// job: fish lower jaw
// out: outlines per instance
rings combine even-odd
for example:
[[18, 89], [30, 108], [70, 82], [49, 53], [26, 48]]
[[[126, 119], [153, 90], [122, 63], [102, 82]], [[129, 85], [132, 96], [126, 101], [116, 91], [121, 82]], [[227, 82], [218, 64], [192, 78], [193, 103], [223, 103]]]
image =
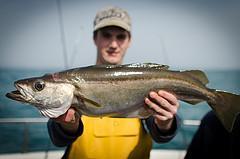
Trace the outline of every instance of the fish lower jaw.
[[61, 108], [47, 108], [41, 109], [40, 107], [39, 111], [44, 117], [51, 118], [56, 118], [64, 114], [65, 113], [66, 113], [69, 108], [68, 107], [64, 108], [59, 107]]

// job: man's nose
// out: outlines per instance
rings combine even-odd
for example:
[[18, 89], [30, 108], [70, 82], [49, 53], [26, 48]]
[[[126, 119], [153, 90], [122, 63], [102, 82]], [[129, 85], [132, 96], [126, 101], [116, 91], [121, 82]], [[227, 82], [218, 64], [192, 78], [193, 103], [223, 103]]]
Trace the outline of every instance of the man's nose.
[[114, 39], [112, 41], [111, 39], [110, 46], [110, 47], [115, 48], [118, 46], [118, 42]]

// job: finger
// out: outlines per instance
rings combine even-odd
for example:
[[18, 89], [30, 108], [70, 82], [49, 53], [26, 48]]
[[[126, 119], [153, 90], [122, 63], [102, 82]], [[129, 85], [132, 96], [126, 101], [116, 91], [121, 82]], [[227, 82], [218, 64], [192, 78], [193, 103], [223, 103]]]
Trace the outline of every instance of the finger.
[[63, 114], [56, 118], [54, 118], [55, 121], [60, 122], [64, 122], [67, 114], [67, 112]]
[[147, 105], [148, 105], [150, 109], [152, 109], [155, 113], [156, 114], [167, 117], [168, 118], [173, 118], [173, 113], [164, 109], [158, 105], [147, 98], [146, 97], [145, 101]]
[[164, 116], [157, 114], [152, 115], [155, 116], [153, 117], [160, 121], [166, 121], [170, 119], [165, 116]]
[[172, 94], [168, 92], [160, 90], [158, 93], [158, 95], [166, 100], [165, 105], [167, 101], [171, 106], [169, 107], [168, 107], [170, 111], [174, 114], [176, 114], [179, 107], [179, 102], [177, 98]]
[[67, 112], [65, 120], [65, 122], [70, 122], [74, 123], [75, 121], [75, 110], [72, 108], [70, 108]]
[[[157, 103], [159, 108], [160, 106], [164, 109], [169, 112], [171, 112], [171, 114], [176, 114], [177, 112], [178, 106], [174, 105], [173, 105], [167, 100], [161, 96], [159, 95], [155, 92], [150, 92], [150, 97], [156, 101], [156, 105]], [[177, 102], [178, 104], [178, 101]]]
[[170, 105], [168, 101], [167, 100], [160, 96], [155, 92], [150, 92], [150, 96], [153, 100], [157, 102], [157, 104], [158, 104], [163, 107], [167, 108], [168, 106], [169, 105]]
[[150, 114], [154, 114], [155, 112], [151, 107], [151, 105], [150, 107], [148, 103], [151, 101], [147, 98], [145, 98], [145, 105], [144, 106], [146, 109]]
[[159, 104], [158, 105], [163, 107], [164, 108], [168, 109], [169, 105], [170, 106], [172, 105], [164, 98], [160, 96], [155, 92], [150, 92], [150, 96], [153, 101], [157, 103], [155, 104]]
[[166, 91], [160, 90], [158, 92], [158, 96], [159, 95], [164, 98], [172, 104], [172, 105], [179, 106], [179, 103], [177, 98], [175, 98], [177, 97], [172, 94]]

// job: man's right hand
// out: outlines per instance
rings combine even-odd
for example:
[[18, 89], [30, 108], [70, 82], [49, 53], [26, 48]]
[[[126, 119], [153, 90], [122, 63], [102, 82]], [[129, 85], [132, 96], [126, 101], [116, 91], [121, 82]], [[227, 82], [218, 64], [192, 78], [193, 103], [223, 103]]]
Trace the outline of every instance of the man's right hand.
[[70, 107], [67, 112], [62, 115], [58, 117], [53, 119], [54, 120], [60, 124], [63, 129], [69, 133], [73, 133], [73, 134], [77, 132], [79, 125], [80, 115], [74, 108]]

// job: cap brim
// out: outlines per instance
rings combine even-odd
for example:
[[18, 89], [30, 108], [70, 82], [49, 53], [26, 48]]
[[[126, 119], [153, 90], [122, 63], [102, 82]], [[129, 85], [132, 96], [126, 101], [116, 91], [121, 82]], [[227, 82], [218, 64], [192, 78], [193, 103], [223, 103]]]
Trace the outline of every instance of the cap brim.
[[94, 31], [99, 30], [97, 29], [103, 28], [109, 26], [116, 26], [122, 28], [127, 31], [130, 32], [131, 32], [131, 28], [126, 23], [122, 21], [116, 20], [110, 19], [112, 20], [104, 20], [102, 21], [94, 27]]

